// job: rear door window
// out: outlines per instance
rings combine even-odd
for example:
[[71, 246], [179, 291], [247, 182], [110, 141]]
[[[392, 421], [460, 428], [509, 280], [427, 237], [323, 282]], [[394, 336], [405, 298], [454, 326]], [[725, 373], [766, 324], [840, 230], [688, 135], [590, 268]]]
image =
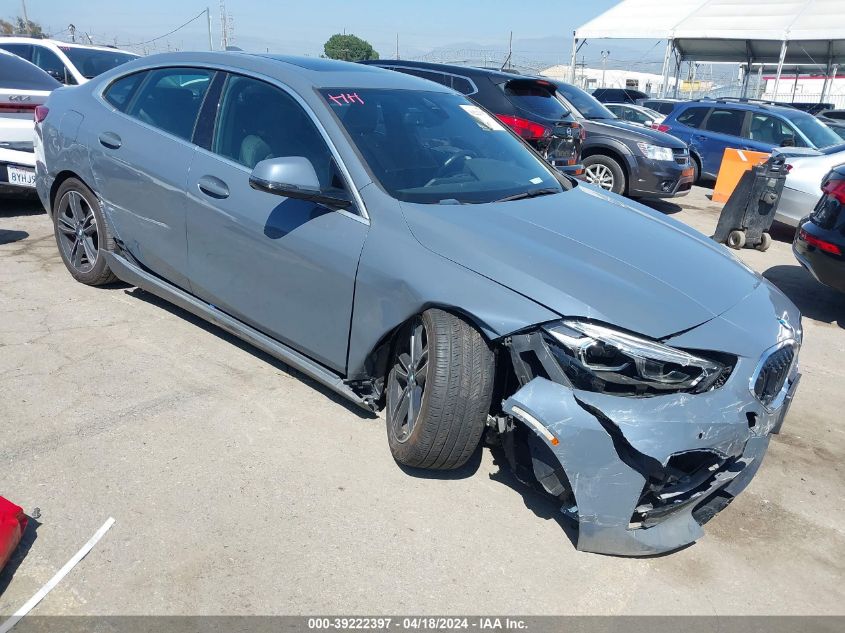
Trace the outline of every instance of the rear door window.
[[65, 84], [74, 85], [77, 83], [73, 76], [55, 52], [44, 46], [37, 45], [33, 46], [32, 57], [32, 62], [52, 77], [57, 80]]
[[166, 68], [149, 72], [146, 80], [141, 87], [137, 97], [133, 99], [127, 114], [155, 127], [186, 140], [190, 140], [200, 107], [215, 71], [204, 69], [182, 68]]
[[740, 136], [743, 128], [743, 124], [746, 116], [746, 111], [726, 108], [714, 108], [711, 112], [705, 124], [705, 129], [712, 132], [732, 136]]
[[692, 128], [699, 128], [710, 108], [704, 107], [690, 107], [679, 115], [677, 118], [678, 123], [685, 125]]

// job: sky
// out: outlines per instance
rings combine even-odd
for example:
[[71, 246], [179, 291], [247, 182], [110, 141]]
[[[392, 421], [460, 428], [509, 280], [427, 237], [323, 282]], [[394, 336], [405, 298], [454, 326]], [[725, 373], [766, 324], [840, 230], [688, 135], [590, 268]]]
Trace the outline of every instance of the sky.
[[[234, 23], [234, 43], [245, 50], [312, 55], [321, 55], [323, 43], [335, 32], [353, 33], [369, 41], [383, 57], [395, 57], [397, 33], [402, 58], [417, 58], [438, 49], [448, 58], [470, 49], [508, 50], [509, 33], [513, 31], [514, 59], [552, 64], [569, 62], [573, 29], [617, 4], [619, 0], [448, 0], [298, 0], [226, 0], [226, 8]], [[141, 45], [174, 29], [210, 6], [214, 45], [220, 47], [220, 0], [26, 0], [27, 16], [60, 39], [69, 39], [68, 24], [75, 24], [78, 40], [86, 32], [98, 43], [136, 44], [130, 48], [151, 53], [175, 49], [185, 50], [209, 48], [205, 15], [170, 36]], [[611, 56], [609, 66], [630, 65], [630, 61], [661, 60], [662, 48], [652, 42], [614, 43], [616, 54]], [[0, 17], [9, 20], [21, 13], [21, 0], [0, 0]], [[601, 43], [590, 43], [581, 50], [588, 62], [600, 59]]]

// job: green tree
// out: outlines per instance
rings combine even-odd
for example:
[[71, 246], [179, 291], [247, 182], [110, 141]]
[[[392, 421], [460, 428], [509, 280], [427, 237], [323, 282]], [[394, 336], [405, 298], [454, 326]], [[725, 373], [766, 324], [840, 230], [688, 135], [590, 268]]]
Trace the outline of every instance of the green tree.
[[336, 34], [331, 36], [324, 46], [325, 56], [329, 58], [348, 61], [357, 61], [373, 59], [379, 59], [379, 54], [374, 49], [370, 43], [352, 34]]
[[22, 35], [27, 35], [31, 34], [34, 37], [43, 37], [44, 35], [42, 28], [39, 24], [30, 20], [26, 22], [22, 17], [18, 16], [16, 20], [16, 33]]
[[42, 28], [38, 23], [29, 20], [27, 28], [27, 22], [22, 17], [17, 16], [12, 23], [0, 18], [0, 34], [7, 35], [29, 35], [30, 33], [35, 37], [43, 37], [44, 35]]

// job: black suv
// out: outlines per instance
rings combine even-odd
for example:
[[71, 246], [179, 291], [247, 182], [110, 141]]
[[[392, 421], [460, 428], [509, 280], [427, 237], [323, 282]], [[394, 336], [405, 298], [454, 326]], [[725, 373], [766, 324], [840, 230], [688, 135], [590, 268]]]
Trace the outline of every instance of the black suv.
[[587, 181], [618, 193], [640, 198], [665, 198], [685, 195], [690, 191], [694, 176], [687, 145], [672, 135], [621, 121], [592, 96], [574, 85], [551, 79], [555, 86], [557, 96], [579, 121], [586, 132], [586, 138], [582, 147], [582, 159], [585, 169], [584, 177]]
[[648, 98], [647, 94], [641, 91], [633, 89], [607, 88], [599, 88], [593, 91], [592, 96], [599, 101], [603, 103], [631, 103], [636, 104], [639, 100]]
[[584, 170], [580, 163], [582, 142], [584, 136], [582, 126], [555, 96], [555, 86], [544, 78], [528, 77], [495, 70], [403, 60], [369, 60], [361, 63], [377, 66], [430, 80], [449, 87], [465, 95], [490, 112], [538, 151], [546, 160], [560, 171], [570, 175], [580, 175]]

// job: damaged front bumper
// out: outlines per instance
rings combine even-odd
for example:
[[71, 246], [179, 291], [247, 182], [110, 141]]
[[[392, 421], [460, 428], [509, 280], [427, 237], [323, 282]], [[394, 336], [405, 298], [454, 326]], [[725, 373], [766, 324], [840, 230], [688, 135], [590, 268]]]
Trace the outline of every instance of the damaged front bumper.
[[757, 362], [741, 358], [728, 381], [721, 388], [701, 394], [681, 393], [641, 398], [631, 398], [574, 389], [542, 377], [534, 377], [503, 403], [504, 412], [533, 431], [533, 443], [542, 445], [532, 453], [535, 476], [548, 491], [563, 498], [560, 491], [569, 487], [572, 501], [562, 510], [579, 523], [577, 549], [608, 554], [638, 556], [667, 552], [692, 543], [703, 535], [702, 526], [747, 486], [761, 464], [772, 433], [778, 433], [799, 379], [796, 353], [783, 386], [783, 394], [773, 406], [765, 406], [750, 391], [748, 378], [755, 375]]

